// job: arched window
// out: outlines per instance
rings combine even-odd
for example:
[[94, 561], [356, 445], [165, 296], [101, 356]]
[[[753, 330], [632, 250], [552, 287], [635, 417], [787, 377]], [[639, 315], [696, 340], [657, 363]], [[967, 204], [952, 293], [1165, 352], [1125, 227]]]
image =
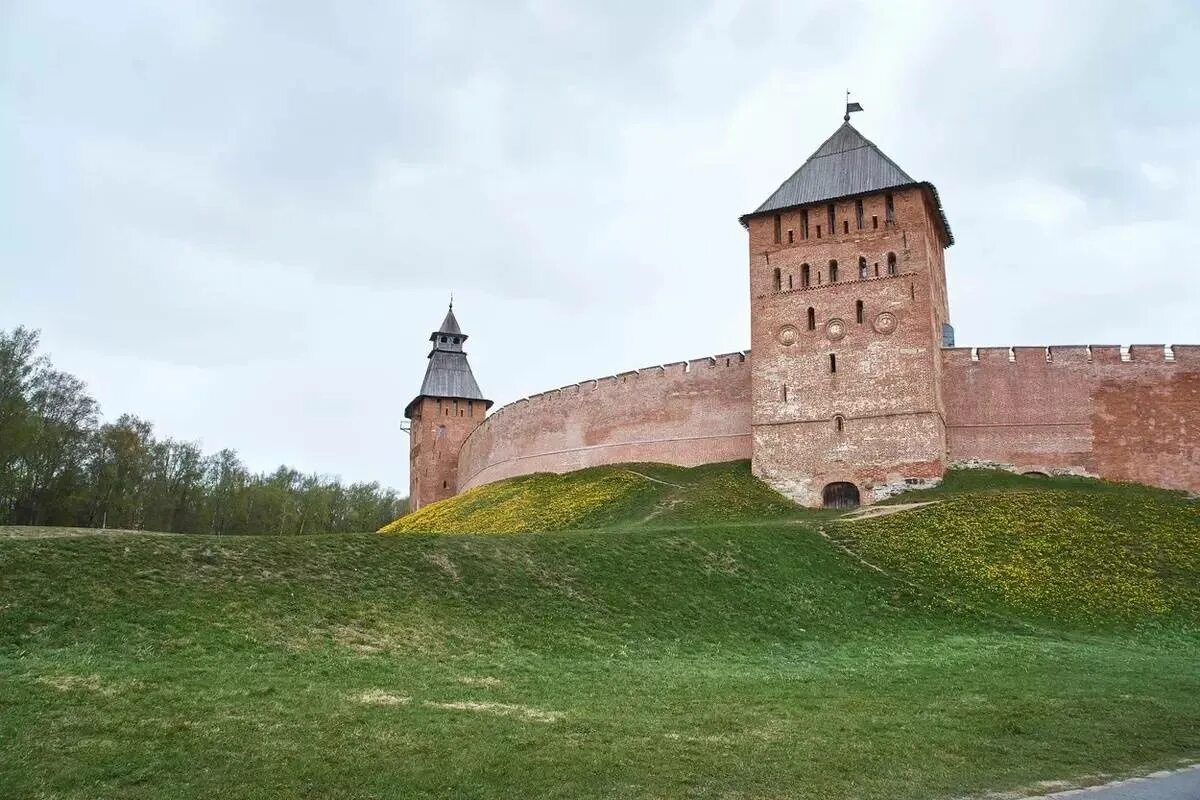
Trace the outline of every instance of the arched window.
[[844, 418], [840, 415], [835, 415], [833, 418], [834, 423], [836, 432], [840, 434], [844, 432]]
[[793, 277], [790, 273], [788, 276], [788, 289], [789, 291], [793, 289]]
[[808, 330], [815, 330], [816, 325], [815, 314], [815, 310], [812, 306], [807, 309], [807, 326]]
[[865, 257], [860, 256], [858, 263], [858, 275], [859, 279], [864, 279], [868, 278], [868, 266]]
[[894, 199], [892, 193], [885, 194], [885, 219], [887, 223], [895, 223], [895, 212]]
[[837, 372], [837, 363], [835, 354], [829, 354], [830, 374]]
[[856, 227], [861, 230], [864, 226], [864, 204], [861, 198], [856, 201]]
[[785, 383], [782, 387], [782, 401], [786, 403], [788, 400], [788, 388]]
[[441, 336], [440, 338], [440, 342], [442, 343], [446, 343], [447, 341], [447, 337], [445, 336]]
[[887, 255], [887, 275], [893, 276], [897, 274], [897, 263], [896, 254], [890, 251]]
[[838, 264], [836, 260], [831, 260], [829, 263], [829, 274], [831, 283], [837, 282], [838, 278]]
[[856, 303], [856, 319], [857, 323], [862, 324], [864, 321], [864, 305], [863, 301], [859, 300]]
[[781, 290], [781, 269], [776, 267], [773, 271], [773, 286], [775, 291], [777, 292]]
[[806, 263], [801, 265], [801, 286], [805, 288], [809, 287], [811, 282], [811, 270], [809, 264]]

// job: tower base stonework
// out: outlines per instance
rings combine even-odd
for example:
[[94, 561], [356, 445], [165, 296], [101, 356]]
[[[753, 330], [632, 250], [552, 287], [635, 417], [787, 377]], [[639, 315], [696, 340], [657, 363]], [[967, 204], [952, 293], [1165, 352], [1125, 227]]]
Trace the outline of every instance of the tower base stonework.
[[830, 430], [833, 426], [823, 420], [818, 423], [793, 426], [756, 426], [753, 434], [755, 454], [768, 454], [752, 460], [753, 473], [781, 494], [804, 506], [817, 507], [824, 505], [825, 487], [838, 483], [851, 483], [858, 489], [861, 504], [874, 503], [913, 488], [926, 488], [939, 484], [946, 466], [944, 459], [920, 460], [923, 454], [936, 451], [945, 442], [945, 430], [940, 419], [932, 414], [901, 421], [872, 419], [847, 419], [844, 426], [855, 426], [857, 434], [850, 443]]

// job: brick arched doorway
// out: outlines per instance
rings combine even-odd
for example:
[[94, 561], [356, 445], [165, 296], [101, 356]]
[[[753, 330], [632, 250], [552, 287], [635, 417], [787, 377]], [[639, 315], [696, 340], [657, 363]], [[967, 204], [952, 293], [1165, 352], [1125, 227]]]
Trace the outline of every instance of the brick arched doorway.
[[823, 503], [825, 508], [856, 508], [860, 503], [860, 494], [858, 489], [853, 483], [845, 482], [832, 482], [825, 487], [823, 493]]

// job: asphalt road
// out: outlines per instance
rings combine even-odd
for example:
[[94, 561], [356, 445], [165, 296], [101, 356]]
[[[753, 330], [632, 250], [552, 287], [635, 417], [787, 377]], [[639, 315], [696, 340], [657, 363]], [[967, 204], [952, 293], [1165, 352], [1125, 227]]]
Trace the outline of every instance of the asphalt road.
[[1028, 800], [1200, 800], [1200, 764], [1180, 771], [1132, 779], [1105, 786], [1088, 789], [1064, 791]]

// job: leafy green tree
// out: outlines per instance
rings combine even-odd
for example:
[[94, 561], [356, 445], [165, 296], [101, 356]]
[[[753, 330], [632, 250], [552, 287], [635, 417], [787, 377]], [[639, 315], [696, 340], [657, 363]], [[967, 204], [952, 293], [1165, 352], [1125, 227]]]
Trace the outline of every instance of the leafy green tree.
[[35, 421], [29, 406], [36, 373], [45, 366], [44, 360], [37, 355], [38, 333], [18, 326], [12, 333], [0, 331], [0, 519], [9, 518], [14, 514], [24, 480], [25, 460], [35, 433]]
[[36, 524], [67, 524], [74, 515], [74, 501], [79, 495], [84, 480], [88, 445], [97, 425], [97, 404], [86, 392], [83, 382], [69, 374], [47, 368], [36, 371], [29, 406], [33, 423], [33, 435], [24, 454], [24, 487], [16, 508]]
[[239, 525], [245, 521], [245, 506], [250, 475], [233, 450], [224, 449], [204, 460], [206, 494], [203, 501], [204, 531], [221, 534], [244, 531]]
[[121, 416], [116, 423], [103, 425], [98, 434], [92, 465], [94, 501], [88, 524], [94, 526], [137, 529], [144, 527], [147, 476], [150, 470], [151, 448], [153, 441], [152, 427], [150, 423], [127, 414]]
[[0, 524], [73, 525], [186, 532], [298, 534], [376, 530], [405, 511], [407, 501], [376, 483], [357, 483], [345, 488], [338, 480], [317, 474], [304, 475], [285, 465], [270, 473], [251, 474], [232, 449], [206, 456], [196, 443], [156, 438], [151, 423], [126, 413], [113, 422], [100, 424], [97, 404], [77, 377], [55, 370], [39, 349], [39, 333], [20, 327], [10, 332], [0, 331]]

